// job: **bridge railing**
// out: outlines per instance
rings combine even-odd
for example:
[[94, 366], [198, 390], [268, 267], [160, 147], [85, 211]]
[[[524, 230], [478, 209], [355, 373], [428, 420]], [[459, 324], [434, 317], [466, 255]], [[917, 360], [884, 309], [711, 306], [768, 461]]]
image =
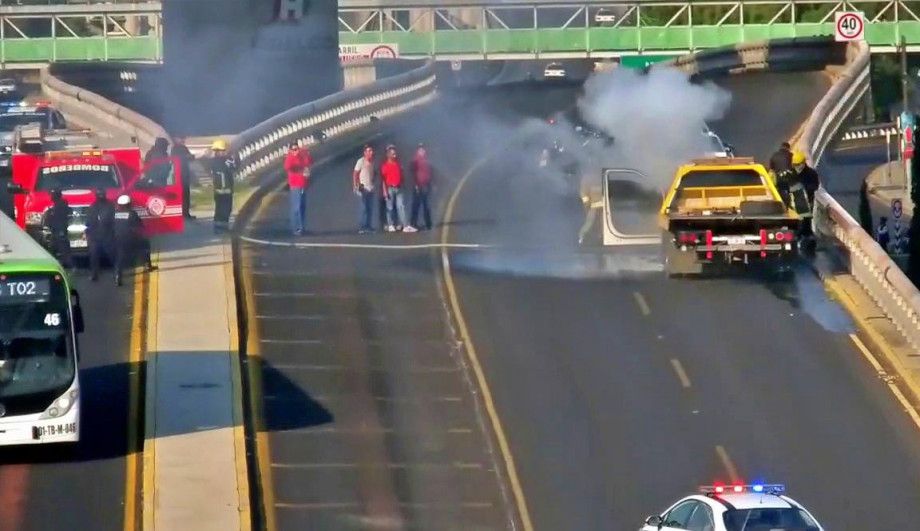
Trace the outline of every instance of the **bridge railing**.
[[67, 83], [55, 75], [55, 64], [42, 68], [40, 76], [42, 93], [57, 107], [66, 114], [74, 117], [77, 122], [98, 131], [114, 130], [128, 137], [133, 138], [136, 144], [145, 149], [149, 148], [157, 137], [171, 138], [168, 132], [159, 124], [149, 118], [86, 89]]
[[231, 150], [237, 154], [240, 164], [239, 178], [245, 179], [273, 167], [281, 161], [290, 145], [295, 142], [302, 146], [309, 146], [364, 127], [380, 119], [397, 114], [430, 101], [436, 94], [436, 74], [433, 62], [427, 62], [422, 66], [403, 74], [381, 80], [371, 84], [340, 92], [318, 100], [298, 106], [273, 117], [237, 135], [231, 142]]
[[[914, 350], [920, 350], [920, 292], [899, 267], [868, 233], [861, 226], [823, 187], [816, 193], [814, 225], [817, 232], [837, 244], [844, 257], [849, 272], [890, 319]], [[817, 164], [842, 123], [858, 104], [868, 88], [869, 78], [869, 50], [865, 44], [850, 46], [850, 61], [846, 69], [813, 111], [803, 131], [798, 147], [809, 155], [813, 164]]]

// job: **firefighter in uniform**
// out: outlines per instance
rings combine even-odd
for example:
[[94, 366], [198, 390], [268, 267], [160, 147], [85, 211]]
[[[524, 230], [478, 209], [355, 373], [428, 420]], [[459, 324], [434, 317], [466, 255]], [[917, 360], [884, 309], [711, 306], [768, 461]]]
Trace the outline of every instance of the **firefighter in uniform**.
[[114, 236], [114, 225], [115, 207], [112, 202], [107, 199], [105, 189], [100, 188], [96, 192], [96, 199], [87, 212], [87, 227], [86, 232], [92, 281], [97, 281], [100, 265], [103, 257], [107, 257], [110, 262], [114, 262], [112, 248]]
[[60, 189], [55, 189], [51, 191], [52, 205], [45, 213], [44, 225], [49, 234], [49, 249], [65, 268], [72, 269], [71, 251], [68, 231], [72, 214], [72, 210], [64, 200]]
[[814, 242], [814, 236], [812, 228], [813, 211], [812, 207], [815, 194], [820, 185], [819, 177], [816, 171], [808, 165], [805, 154], [800, 151], [795, 151], [791, 159], [793, 170], [793, 175], [789, 182], [789, 191], [790, 203], [802, 220], [802, 224], [799, 231], [800, 241], [806, 250], [811, 250]]
[[232, 209], [233, 192], [236, 164], [232, 155], [228, 153], [228, 143], [221, 138], [213, 142], [211, 149], [213, 153], [209, 167], [213, 181], [214, 199], [215, 203], [214, 226], [215, 233], [229, 229], [229, 222]]
[[150, 241], [143, 235], [141, 218], [131, 207], [131, 198], [127, 195], [120, 195], [117, 201], [117, 206], [114, 216], [113, 228], [115, 247], [115, 281], [118, 286], [122, 286], [122, 273], [124, 268], [132, 265], [138, 253], [142, 254], [145, 261], [145, 268], [148, 272], [154, 269], [151, 259]]

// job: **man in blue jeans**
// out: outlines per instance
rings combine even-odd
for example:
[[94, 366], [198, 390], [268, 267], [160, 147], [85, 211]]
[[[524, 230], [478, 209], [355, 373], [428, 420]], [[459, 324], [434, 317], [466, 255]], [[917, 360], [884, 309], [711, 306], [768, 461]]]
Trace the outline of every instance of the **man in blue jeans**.
[[306, 234], [306, 188], [308, 184], [310, 169], [312, 162], [309, 152], [305, 148], [301, 149], [297, 143], [291, 143], [284, 162], [284, 168], [287, 174], [290, 202], [290, 227], [293, 235], [298, 236]]
[[366, 145], [363, 152], [362, 157], [357, 160], [353, 173], [353, 191], [359, 196], [360, 202], [360, 217], [359, 234], [365, 234], [374, 231], [372, 221], [373, 205], [376, 200], [375, 187], [374, 152], [372, 146]]
[[386, 232], [398, 232], [413, 233], [417, 231], [408, 218], [403, 190], [403, 175], [402, 168], [398, 160], [395, 146], [391, 145], [387, 147], [387, 159], [381, 166], [380, 172], [383, 183], [383, 193], [387, 203], [388, 224], [386, 228]]

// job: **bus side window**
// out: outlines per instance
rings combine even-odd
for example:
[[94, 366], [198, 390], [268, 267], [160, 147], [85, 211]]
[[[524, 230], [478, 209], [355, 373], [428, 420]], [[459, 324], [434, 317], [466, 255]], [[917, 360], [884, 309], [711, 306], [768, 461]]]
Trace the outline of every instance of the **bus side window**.
[[77, 290], [71, 289], [71, 298], [73, 321], [74, 329], [76, 333], [84, 333], [84, 322], [82, 308]]

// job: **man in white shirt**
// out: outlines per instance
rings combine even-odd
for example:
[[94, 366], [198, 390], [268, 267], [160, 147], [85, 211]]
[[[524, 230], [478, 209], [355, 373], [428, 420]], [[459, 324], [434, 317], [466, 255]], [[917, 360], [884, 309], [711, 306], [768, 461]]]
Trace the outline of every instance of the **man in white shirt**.
[[374, 155], [373, 148], [369, 145], [365, 145], [362, 157], [357, 160], [353, 173], [353, 187], [354, 191], [360, 198], [361, 213], [360, 217], [359, 234], [365, 234], [374, 231], [372, 221], [373, 207], [376, 195], [375, 192], [375, 172], [373, 159]]

